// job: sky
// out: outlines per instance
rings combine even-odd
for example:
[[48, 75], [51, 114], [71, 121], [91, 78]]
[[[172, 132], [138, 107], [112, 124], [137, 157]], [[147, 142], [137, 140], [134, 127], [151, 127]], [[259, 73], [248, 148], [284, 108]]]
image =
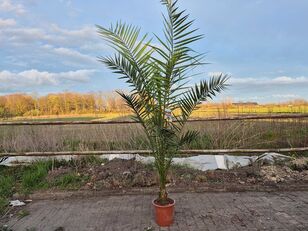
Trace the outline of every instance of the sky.
[[[95, 24], [107, 27], [120, 20], [141, 27], [141, 33], [145, 33], [162, 35], [162, 14], [165, 10], [158, 0], [87, 0], [0, 0], [0, 94], [25, 93], [42, 95], [59, 92], [68, 91], [85, 92], [112, 91], [116, 89], [127, 89], [126, 84], [97, 61], [99, 57], [114, 53], [97, 34]], [[219, 96], [218, 100], [230, 99], [237, 101], [279, 102], [301, 98], [308, 100], [308, 13], [308, 0], [179, 0], [179, 6], [186, 10], [195, 21], [194, 25], [205, 37], [193, 47], [199, 52], [206, 53], [205, 61], [211, 63], [198, 70], [199, 75], [193, 79], [192, 83], [204, 79], [218, 72], [230, 74], [229, 89]]]

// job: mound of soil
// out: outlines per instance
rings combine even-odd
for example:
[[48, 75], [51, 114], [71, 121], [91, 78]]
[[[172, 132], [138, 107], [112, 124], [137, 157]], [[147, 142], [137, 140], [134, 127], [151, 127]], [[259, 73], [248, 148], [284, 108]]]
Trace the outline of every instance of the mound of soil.
[[115, 189], [113, 188], [142, 187], [147, 187], [152, 186], [156, 184], [156, 176], [151, 166], [144, 165], [134, 160], [129, 160], [115, 159], [110, 161], [105, 164], [98, 166], [94, 166], [88, 169], [83, 169], [87, 172], [85, 174], [90, 176], [90, 182], [85, 186], [95, 189], [108, 188]]
[[[201, 187], [224, 188], [231, 188], [237, 185], [254, 186], [277, 186], [281, 185], [308, 184], [307, 158], [290, 162], [283, 165], [267, 165], [263, 166], [255, 165], [237, 168], [230, 170], [210, 170], [205, 172], [193, 169], [186, 166], [173, 166], [170, 171], [168, 177], [168, 187], [183, 188], [196, 188]], [[89, 179], [82, 189], [94, 190], [113, 189], [125, 189], [158, 186], [158, 177], [153, 165], [146, 165], [133, 160], [114, 159], [104, 164], [79, 169], [79, 173], [85, 176]], [[62, 168], [51, 174], [52, 176], [68, 172]]]
[[262, 179], [265, 184], [287, 183], [307, 183], [308, 181], [308, 158], [299, 158], [286, 163], [287, 164], [281, 165], [276, 165], [262, 166], [260, 170], [260, 175]]

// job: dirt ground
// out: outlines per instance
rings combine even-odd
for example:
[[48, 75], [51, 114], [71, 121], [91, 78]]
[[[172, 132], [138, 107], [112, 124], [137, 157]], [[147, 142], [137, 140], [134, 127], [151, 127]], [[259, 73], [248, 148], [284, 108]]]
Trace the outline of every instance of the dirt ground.
[[[267, 187], [269, 186], [274, 187], [296, 185], [308, 185], [308, 158], [303, 158], [282, 164], [270, 165], [261, 165], [257, 164], [249, 166], [237, 168], [230, 170], [210, 170], [205, 172], [193, 169], [186, 166], [173, 166], [170, 171], [168, 178], [168, 188], [196, 188], [200, 187], [221, 188], [230, 188], [238, 186], [243, 186], [247, 187], [252, 186]], [[78, 170], [82, 174], [87, 176], [89, 180], [82, 188], [90, 190], [139, 188], [157, 186], [158, 179], [154, 166], [142, 164], [133, 160], [114, 159], [104, 164]], [[58, 169], [49, 174], [64, 174], [68, 170], [62, 169]]]
[[[75, 172], [87, 180], [78, 188], [73, 191], [68, 191], [64, 189], [54, 188], [37, 191], [26, 198], [34, 200], [30, 204], [25, 207], [9, 209], [8, 213], [0, 219], [0, 224], [16, 222], [17, 227], [24, 227], [19, 220], [23, 220], [23, 217], [28, 217], [28, 208], [30, 208], [30, 217], [37, 210], [32, 208], [37, 202], [42, 200], [51, 205], [53, 200], [74, 200], [66, 203], [68, 207], [73, 207], [69, 203], [79, 203], [78, 201], [96, 197], [122, 195], [131, 195], [132, 198], [140, 196], [141, 200], [145, 197], [156, 193], [158, 189], [157, 185], [158, 181], [156, 172], [153, 165], [146, 165], [134, 160], [115, 159], [102, 163], [97, 163], [90, 166], [85, 166], [81, 165], [77, 169], [71, 166], [63, 165], [48, 172], [47, 181], [70, 173]], [[194, 195], [203, 195], [203, 193], [216, 192], [242, 192], [253, 193], [253, 191], [267, 191], [276, 194], [286, 191], [300, 192], [305, 195], [308, 190], [308, 158], [299, 158], [288, 162], [274, 164], [276, 165], [254, 164], [249, 166], [236, 168], [231, 170], [210, 170], [205, 172], [193, 169], [186, 166], [180, 166], [176, 165], [172, 167], [168, 176], [168, 189], [171, 195], [175, 193], [183, 193], [202, 192], [202, 194], [187, 194], [190, 198]], [[61, 208], [61, 203], [51, 211], [41, 211], [54, 214], [56, 209], [65, 210], [66, 208]], [[16, 199], [27, 199], [18, 194]], [[305, 214], [300, 216], [307, 216], [307, 207], [305, 207]], [[43, 219], [47, 219], [54, 222], [51, 218], [47, 216]], [[234, 223], [231, 216], [230, 224]], [[243, 222], [243, 218], [236, 218]], [[46, 205], [41, 204], [42, 209]], [[268, 212], [265, 205], [264, 210]], [[307, 203], [306, 198], [303, 203]], [[258, 208], [258, 204], [253, 205]], [[285, 196], [290, 195], [286, 192]], [[233, 196], [238, 194], [229, 194]], [[93, 230], [101, 230], [99, 229], [90, 229]], [[171, 229], [174, 230], [182, 230], [180, 229]], [[306, 223], [304, 227], [308, 227]], [[39, 223], [36, 224], [41, 227]]]

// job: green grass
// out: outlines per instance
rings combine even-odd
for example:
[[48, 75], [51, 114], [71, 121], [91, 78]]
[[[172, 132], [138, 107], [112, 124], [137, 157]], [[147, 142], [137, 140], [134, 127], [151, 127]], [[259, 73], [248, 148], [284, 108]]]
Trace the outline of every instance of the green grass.
[[55, 187], [62, 189], [70, 190], [77, 189], [89, 178], [85, 176], [81, 176], [74, 172], [73, 172], [61, 176], [55, 179], [53, 183], [51, 184]]
[[[45, 189], [53, 187], [56, 187], [64, 189], [74, 189], [84, 183], [88, 179], [87, 176], [78, 175], [78, 170], [82, 168], [87, 168], [92, 166], [96, 166], [106, 162], [106, 159], [102, 159], [96, 156], [87, 156], [85, 157], [73, 159], [69, 161], [59, 160], [35, 161], [29, 165], [23, 166], [10, 167], [0, 166], [0, 197], [4, 199], [10, 197], [13, 193], [17, 192], [23, 194], [27, 194], [31, 193], [36, 190]], [[48, 174], [52, 169], [56, 169], [60, 167], [67, 167], [72, 168], [70, 172], [63, 175], [56, 176], [54, 179], [47, 179]]]
[[[77, 172], [79, 168], [86, 168], [106, 162], [106, 160], [95, 156], [88, 156], [68, 161], [60, 160], [37, 161], [25, 166], [18, 166], [12, 167], [0, 166], [0, 215], [4, 213], [7, 207], [9, 199], [14, 193], [18, 193], [21, 195], [26, 195], [38, 190], [52, 188], [57, 188], [65, 190], [74, 190], [79, 188], [86, 183], [89, 177], [84, 175], [79, 175]], [[61, 167], [67, 167], [72, 170], [65, 174], [57, 176], [52, 179], [48, 179], [47, 177], [50, 171]]]
[[0, 196], [0, 216], [4, 214], [8, 205], [8, 199], [6, 198], [4, 198]]
[[38, 161], [31, 165], [26, 167], [24, 167], [23, 172], [21, 178], [21, 183], [22, 191], [27, 194], [32, 192], [33, 190], [45, 188], [48, 186], [46, 179], [47, 176], [49, 171], [52, 167], [52, 161]]
[[11, 176], [7, 175], [7, 172], [1, 168], [0, 171], [0, 215], [4, 213], [8, 204], [8, 198], [13, 194], [14, 182], [14, 178]]
[[12, 194], [13, 191], [13, 187], [14, 183], [13, 177], [9, 176], [0, 176], [0, 196], [5, 197], [3, 198], [8, 197]]
[[[73, 159], [69, 161], [51, 161], [53, 160], [45, 161], [39, 161], [32, 164], [23, 168], [21, 175], [21, 191], [26, 194], [28, 194], [36, 190], [49, 188], [54, 187], [58, 187], [62, 189], [73, 189], [77, 188], [87, 179], [83, 176], [79, 176], [76, 172], [79, 168], [101, 164], [105, 161], [97, 157], [91, 156], [78, 159]], [[67, 166], [71, 167], [76, 170], [67, 174], [58, 176], [50, 182], [46, 179], [49, 171], [60, 166]]]

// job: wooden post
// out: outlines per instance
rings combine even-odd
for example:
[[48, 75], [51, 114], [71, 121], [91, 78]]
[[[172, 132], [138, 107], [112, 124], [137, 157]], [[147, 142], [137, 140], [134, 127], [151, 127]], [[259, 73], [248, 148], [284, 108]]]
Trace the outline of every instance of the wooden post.
[[[123, 155], [132, 154], [147, 155], [151, 155], [151, 150], [116, 150], [118, 151], [113, 150], [111, 151], [105, 150], [103, 151], [76, 151], [54, 152], [30, 152], [8, 153], [0, 153], [0, 157], [15, 157], [19, 156], [26, 157], [33, 157], [37, 156], [41, 157], [64, 156], [77, 156], [100, 155], [107, 155], [112, 154]], [[195, 155], [218, 154], [231, 154], [250, 155], [260, 153], [271, 152], [286, 153], [299, 152], [303, 152], [308, 151], [308, 147], [300, 147], [296, 148], [290, 148], [268, 149], [226, 149], [204, 150], [181, 150], [179, 155], [186, 155], [190, 156]]]
[[[139, 122], [133, 121], [50, 121], [32, 122], [26, 121], [28, 122], [17, 121], [19, 122], [0, 122], [0, 126], [22, 126], [29, 125], [33, 126], [48, 125], [85, 125], [106, 124], [135, 124]], [[222, 121], [235, 120], [252, 120], [273, 119], [291, 119], [304, 118], [308, 118], [308, 113], [304, 113], [306, 114], [296, 114], [276, 115], [254, 116], [241, 116], [225, 118], [215, 118], [197, 119], [189, 120], [188, 123], [198, 122], [215, 121], [219, 121], [224, 120]]]

